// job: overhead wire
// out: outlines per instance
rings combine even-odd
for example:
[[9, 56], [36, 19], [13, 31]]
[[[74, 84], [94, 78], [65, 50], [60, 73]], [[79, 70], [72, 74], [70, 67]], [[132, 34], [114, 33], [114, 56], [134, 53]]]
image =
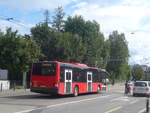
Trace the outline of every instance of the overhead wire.
[[11, 17], [1, 16], [0, 15], [0, 19], [6, 21], [16, 24], [20, 26], [26, 27], [27, 28], [31, 28], [32, 26], [24, 23]]

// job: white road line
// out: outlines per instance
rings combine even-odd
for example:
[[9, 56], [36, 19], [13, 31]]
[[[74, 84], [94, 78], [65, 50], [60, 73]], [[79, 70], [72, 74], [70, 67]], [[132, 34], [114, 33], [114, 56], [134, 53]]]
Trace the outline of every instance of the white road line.
[[129, 101], [129, 98], [127, 97], [120, 97], [110, 100], [110, 102], [117, 101], [121, 101], [119, 100], [124, 101]]
[[29, 109], [31, 110], [26, 110], [18, 112], [14, 112], [17, 113], [26, 113], [31, 111], [35, 109]]
[[145, 108], [141, 110], [137, 113], [142, 113], [147, 110]]
[[130, 104], [134, 104], [140, 100], [135, 100], [130, 102], [128, 103]]
[[52, 107], [64, 105], [68, 104], [79, 103], [80, 102], [94, 100], [100, 98], [105, 98], [111, 96], [109, 95], [105, 96], [101, 96], [93, 98], [80, 100], [79, 101], [75, 101], [63, 103], [54, 105], [47, 106], [46, 108], [51, 108]]
[[31, 111], [40, 109], [49, 108], [60, 106], [68, 104], [72, 104], [86, 101], [94, 100], [100, 98], [105, 98], [110, 96], [111, 95], [107, 95], [105, 96], [101, 96], [93, 98], [86, 99], [75, 101], [68, 102], [57, 104], [51, 105], [44, 107], [37, 108], [33, 109], [27, 110], [16, 112], [14, 113], [26, 113]]

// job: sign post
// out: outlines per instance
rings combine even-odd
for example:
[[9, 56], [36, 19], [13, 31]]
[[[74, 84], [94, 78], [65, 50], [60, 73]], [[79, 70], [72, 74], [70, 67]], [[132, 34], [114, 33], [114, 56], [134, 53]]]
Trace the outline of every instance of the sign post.
[[25, 72], [23, 72], [23, 86], [26, 90], [27, 84], [26, 80], [27, 76], [27, 73]]

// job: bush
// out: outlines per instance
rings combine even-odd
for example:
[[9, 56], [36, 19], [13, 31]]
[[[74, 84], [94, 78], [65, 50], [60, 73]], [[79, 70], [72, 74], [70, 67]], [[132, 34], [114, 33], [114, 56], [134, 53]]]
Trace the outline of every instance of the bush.
[[16, 86], [15, 89], [23, 89], [23, 86]]

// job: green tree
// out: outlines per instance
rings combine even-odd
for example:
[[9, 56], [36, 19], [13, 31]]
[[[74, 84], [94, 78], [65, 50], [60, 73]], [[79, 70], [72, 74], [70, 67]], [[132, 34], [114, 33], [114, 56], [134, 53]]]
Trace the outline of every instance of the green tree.
[[144, 79], [144, 72], [141, 66], [137, 64], [133, 66], [131, 70], [131, 73], [133, 80], [140, 80]]
[[43, 55], [44, 53], [44, 57], [43, 57], [39, 60], [60, 60], [62, 58], [62, 54], [63, 54], [61, 50], [63, 49], [57, 47], [57, 43], [58, 43], [62, 35], [62, 33], [57, 32], [53, 32], [50, 27], [49, 27], [44, 24], [38, 24], [40, 25], [36, 25], [36, 27], [32, 28], [31, 31], [32, 39], [33, 39], [40, 45]]
[[73, 17], [69, 16], [66, 21], [65, 24], [65, 32], [70, 32], [70, 33], [79, 35], [82, 40], [82, 44], [85, 48], [85, 52], [83, 54], [83, 60], [81, 62], [88, 64], [90, 66], [102, 66], [100, 59], [102, 57], [102, 53], [104, 45], [104, 37], [102, 33], [100, 31], [100, 25], [95, 21], [88, 21], [84, 20], [82, 16], [77, 16], [77, 15]]
[[64, 31], [64, 21], [65, 23], [64, 19], [65, 13], [63, 12], [63, 8], [61, 7], [59, 7], [55, 9], [55, 16], [53, 16], [52, 28], [55, 30], [53, 31], [60, 32]]
[[102, 54], [100, 59], [101, 67], [106, 68], [106, 67], [108, 63], [109, 58], [110, 60], [110, 42], [111, 41], [107, 40], [103, 42], [105, 43], [102, 45], [104, 45], [102, 50]]
[[44, 24], [47, 28], [50, 22], [49, 15], [49, 10], [45, 10], [44, 14], [45, 18], [45, 20], [43, 24]]
[[66, 21], [65, 23], [64, 30], [65, 28], [65, 32], [69, 32], [73, 34], [77, 34], [81, 37], [86, 39], [83, 40], [85, 40], [90, 37], [90, 38], [94, 38], [100, 36], [98, 35], [102, 34], [100, 31], [100, 26], [95, 20], [91, 21], [87, 20], [89, 21], [83, 20], [85, 19], [81, 16], [76, 15], [76, 16], [73, 17], [69, 16]]
[[81, 62], [83, 58], [83, 53], [85, 53], [85, 47], [84, 47], [81, 39], [78, 35], [74, 35], [70, 33], [63, 33], [61, 36], [61, 38], [59, 38], [59, 41], [57, 45], [58, 49], [62, 49], [61, 50], [63, 54], [62, 55], [64, 56], [62, 60], [68, 62]]
[[39, 60], [59, 60], [62, 56], [59, 54], [62, 53], [59, 48], [59, 51], [56, 46], [59, 38], [61, 35], [61, 33], [53, 31], [51, 27], [48, 26], [48, 24], [47, 20], [49, 20], [48, 15], [49, 14], [45, 15], [45, 19], [46, 18], [44, 23], [37, 24], [36, 26], [31, 29], [31, 33], [32, 39], [33, 39], [40, 45], [43, 55], [44, 53], [44, 57], [43, 57]]
[[69, 32], [73, 34], [77, 34], [81, 37], [84, 37], [85, 31], [85, 21], [82, 16], [77, 16], [77, 15], [73, 17], [69, 16], [66, 21], [65, 24], [64, 28], [65, 32]]
[[10, 79], [12, 80], [20, 77], [16, 75], [21, 72], [24, 72], [29, 70], [29, 66], [31, 66], [31, 63], [35, 61], [38, 61], [39, 56], [40, 58], [41, 52], [39, 47], [36, 43], [36, 42], [30, 39], [25, 39], [27, 38], [17, 34], [17, 31], [12, 32], [11, 28], [10, 28], [6, 30], [6, 33], [0, 36], [0, 66], [1, 68], [9, 70], [9, 71], [11, 74]]
[[100, 58], [102, 58], [102, 53], [104, 45], [104, 38], [103, 34], [99, 35], [98, 37], [88, 38], [84, 44], [85, 44], [86, 49], [86, 53], [84, 55], [84, 62], [90, 66], [103, 66], [101, 65], [102, 61], [101, 63]]
[[108, 63], [107, 68], [112, 75], [112, 78], [113, 80], [118, 79], [125, 79], [129, 70], [128, 65], [128, 60], [129, 54], [127, 42], [125, 39], [125, 38], [124, 34], [118, 34], [118, 32], [117, 31], [113, 31], [113, 33], [109, 35], [110, 47], [110, 59]]

